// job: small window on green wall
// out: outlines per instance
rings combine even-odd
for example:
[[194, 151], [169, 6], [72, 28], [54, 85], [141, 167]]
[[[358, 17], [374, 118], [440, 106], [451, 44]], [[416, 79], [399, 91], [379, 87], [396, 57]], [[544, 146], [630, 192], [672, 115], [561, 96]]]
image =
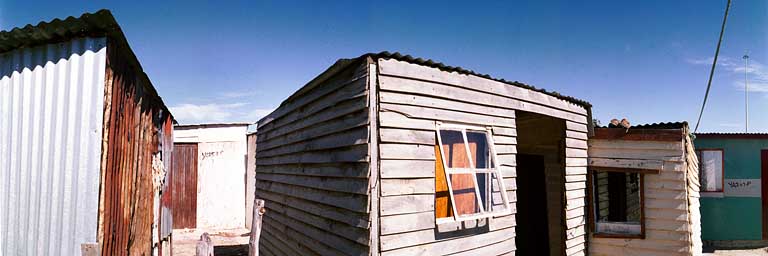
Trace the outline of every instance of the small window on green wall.
[[697, 149], [697, 155], [699, 159], [699, 175], [701, 187], [700, 191], [705, 192], [723, 192], [724, 164], [724, 154], [723, 149]]

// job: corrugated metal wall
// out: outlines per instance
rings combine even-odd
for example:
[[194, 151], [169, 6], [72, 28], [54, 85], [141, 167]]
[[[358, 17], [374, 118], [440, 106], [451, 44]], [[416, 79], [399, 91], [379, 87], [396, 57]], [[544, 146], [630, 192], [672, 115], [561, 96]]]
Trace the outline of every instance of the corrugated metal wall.
[[99, 233], [102, 244], [102, 255], [152, 255], [157, 248], [160, 201], [158, 196], [171, 161], [172, 143], [172, 119], [144, 73], [130, 55], [130, 49], [117, 43], [109, 41], [107, 57], [106, 81], [109, 85], [106, 91], [105, 126], [107, 144], [104, 149], [103, 190], [102, 204], [103, 216]]
[[105, 63], [106, 55], [106, 38], [86, 38], [38, 47], [22, 49], [0, 54], [0, 255], [79, 255], [81, 243], [95, 243], [97, 234], [100, 157], [102, 133]]

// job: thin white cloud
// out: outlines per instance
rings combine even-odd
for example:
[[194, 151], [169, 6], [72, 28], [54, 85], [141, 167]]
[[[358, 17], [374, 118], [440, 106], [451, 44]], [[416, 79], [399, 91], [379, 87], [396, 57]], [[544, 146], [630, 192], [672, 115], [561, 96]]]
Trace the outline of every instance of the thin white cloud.
[[195, 103], [184, 103], [169, 107], [169, 109], [176, 120], [182, 124], [226, 123], [254, 123], [263, 117], [274, 111], [274, 108], [260, 108], [252, 106], [252, 104], [240, 102], [234, 103], [222, 103], [218, 102], [214, 103], [199, 104]]
[[[743, 75], [746, 69], [748, 78], [749, 92], [768, 93], [768, 68], [760, 62], [753, 60], [749, 60], [749, 67], [745, 68], [743, 60], [741, 58], [737, 59], [726, 57], [718, 59], [718, 67], [737, 78], [732, 81], [733, 87], [737, 90], [744, 91], [744, 79]], [[705, 59], [693, 59], [685, 60], [689, 63], [699, 65], [711, 65], [713, 58], [707, 58]]]
[[265, 108], [263, 109], [254, 109], [249, 112], [246, 116], [248, 119], [253, 120], [258, 120], [266, 116], [275, 110], [276, 109], [270, 108]]
[[255, 91], [239, 91], [225, 92], [219, 93], [219, 96], [226, 99], [235, 99], [249, 97], [255, 96], [261, 94], [259, 93], [261, 92], [253, 90]]
[[180, 122], [184, 123], [207, 122], [222, 122], [230, 120], [233, 117], [234, 113], [237, 109], [247, 105], [246, 103], [215, 104], [203, 104], [201, 105], [188, 103], [184, 103], [169, 108], [174, 117]]

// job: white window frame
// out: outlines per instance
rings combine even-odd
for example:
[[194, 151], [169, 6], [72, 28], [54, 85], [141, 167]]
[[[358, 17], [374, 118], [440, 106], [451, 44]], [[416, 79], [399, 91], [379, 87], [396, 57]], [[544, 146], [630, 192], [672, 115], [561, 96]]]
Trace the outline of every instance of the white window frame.
[[[723, 148], [702, 148], [700, 149], [696, 149], [696, 152], [699, 163], [699, 173], [700, 193], [702, 197], [723, 197], [725, 190], [725, 157]], [[701, 183], [701, 178], [704, 174], [701, 167], [704, 161], [703, 154], [705, 151], [710, 152], [720, 152], [720, 190], [707, 190]]]
[[[497, 156], [492, 134], [492, 127], [487, 127], [458, 124], [447, 124], [437, 121], [436, 126], [438, 144], [449, 193], [450, 204], [452, 208], [453, 216], [436, 219], [437, 224], [443, 223], [473, 220], [511, 214], [511, 209], [503, 177], [500, 171], [500, 165], [497, 160]], [[480, 213], [468, 215], [459, 216], [452, 187], [451, 174], [472, 174], [474, 184], [476, 199], [480, 209]], [[460, 131], [462, 134], [470, 168], [449, 168], [445, 155], [440, 130]], [[476, 174], [485, 173], [495, 174], [498, 180], [499, 186], [504, 208], [500, 210], [495, 210], [486, 211], [485, 206], [480, 195], [479, 187]], [[469, 155], [471, 151], [469, 147], [467, 135], [467, 130], [475, 132], [485, 132], [486, 138], [492, 161], [493, 166], [486, 169], [479, 169], [475, 168], [474, 159]], [[492, 197], [492, 193], [486, 192], [488, 202]], [[489, 181], [487, 187], [492, 190], [493, 184]]]

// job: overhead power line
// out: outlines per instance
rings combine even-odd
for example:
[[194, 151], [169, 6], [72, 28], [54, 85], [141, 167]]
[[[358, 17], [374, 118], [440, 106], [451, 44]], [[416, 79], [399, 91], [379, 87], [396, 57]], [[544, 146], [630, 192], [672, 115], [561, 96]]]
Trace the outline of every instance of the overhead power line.
[[700, 123], [706, 104], [708, 96], [710, 90], [713, 77], [717, 61], [722, 40], [724, 32], [726, 25], [728, 15], [731, 4], [731, 0], [728, 0], [727, 3], [719, 37], [716, 50], [713, 61], [704, 98], [695, 128], [694, 133], [698, 130]]

